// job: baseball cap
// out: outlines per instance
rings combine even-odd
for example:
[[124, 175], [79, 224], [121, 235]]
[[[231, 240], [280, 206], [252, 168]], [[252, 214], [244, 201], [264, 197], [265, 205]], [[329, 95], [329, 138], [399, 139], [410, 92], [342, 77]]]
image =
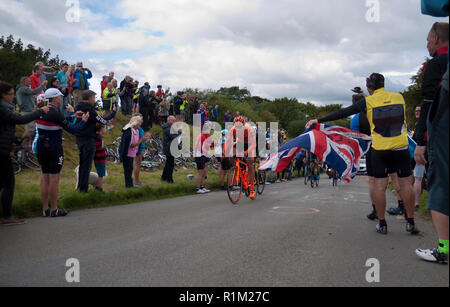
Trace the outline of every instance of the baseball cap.
[[350, 91], [352, 91], [358, 94], [363, 93], [362, 89], [359, 87], [355, 87], [355, 88]]
[[56, 88], [51, 88], [45, 91], [44, 98], [47, 100], [53, 98], [61, 96], [63, 96], [63, 94]]

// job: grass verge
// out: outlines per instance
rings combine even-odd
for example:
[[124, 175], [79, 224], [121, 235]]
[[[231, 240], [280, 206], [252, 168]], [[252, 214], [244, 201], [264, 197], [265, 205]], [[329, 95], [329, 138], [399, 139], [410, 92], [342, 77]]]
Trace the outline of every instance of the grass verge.
[[[139, 188], [125, 189], [122, 165], [117, 165], [108, 165], [107, 169], [110, 176], [105, 179], [104, 186], [105, 194], [93, 190], [86, 194], [80, 193], [74, 190], [75, 186], [76, 175], [72, 169], [65, 168], [61, 174], [58, 207], [72, 210], [78, 210], [130, 204], [138, 202], [172, 198], [182, 196], [195, 194], [195, 179], [191, 180], [187, 178], [188, 174], [198, 175], [195, 170], [178, 170], [174, 175], [175, 184], [162, 183], [160, 180], [161, 171], [153, 172], [141, 172], [141, 180], [146, 186]], [[42, 206], [40, 194], [39, 172], [27, 170], [16, 176], [16, 186], [13, 207], [14, 214], [24, 218], [37, 217], [42, 214]], [[220, 185], [217, 171], [209, 170], [206, 187], [210, 189], [218, 189]]]

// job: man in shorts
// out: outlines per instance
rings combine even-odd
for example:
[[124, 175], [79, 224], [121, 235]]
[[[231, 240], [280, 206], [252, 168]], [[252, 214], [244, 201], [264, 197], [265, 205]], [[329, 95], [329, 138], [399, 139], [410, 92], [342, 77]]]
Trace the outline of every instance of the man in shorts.
[[379, 220], [376, 229], [378, 233], [387, 234], [388, 230], [385, 218], [386, 194], [389, 174], [397, 173], [400, 190], [399, 194], [406, 207], [406, 231], [412, 234], [420, 233], [415, 224], [414, 215], [414, 193], [412, 187], [412, 174], [410, 162], [409, 144], [406, 126], [406, 106], [403, 96], [397, 93], [389, 92], [384, 88], [385, 80], [384, 76], [374, 72], [367, 80], [367, 88], [371, 96], [365, 98], [350, 107], [339, 110], [318, 120], [312, 120], [307, 123], [307, 129], [313, 125], [345, 118], [354, 114], [365, 112], [370, 124], [372, 139], [372, 149], [371, 156], [374, 180], [374, 201]]
[[[209, 139], [210, 135], [209, 133], [202, 133], [198, 137], [195, 146], [195, 162], [197, 166], [198, 174], [196, 183], [197, 189], [197, 194], [205, 194], [211, 192], [211, 191], [205, 188], [204, 185], [205, 178], [207, 177], [207, 172], [210, 159], [208, 158], [210, 150], [212, 143], [210, 142], [205, 142]], [[207, 128], [208, 126], [204, 127]]]
[[[43, 209], [43, 217], [62, 217], [67, 215], [69, 212], [63, 209], [58, 209], [57, 201], [58, 201], [60, 173], [62, 169], [64, 160], [64, 154], [62, 144], [62, 135], [63, 129], [73, 134], [81, 130], [85, 125], [89, 117], [89, 114], [82, 115], [80, 122], [75, 126], [71, 126], [68, 119], [64, 118], [60, 110], [63, 95], [57, 88], [50, 88], [45, 93], [45, 99], [49, 101], [50, 111], [46, 114], [42, 115], [40, 119], [36, 121], [36, 125], [39, 136], [37, 140], [36, 147], [38, 160], [41, 167], [40, 185], [41, 189], [41, 198]], [[67, 105], [68, 112], [74, 116], [73, 107]], [[50, 199], [51, 211], [48, 205]], [[77, 116], [81, 116], [79, 112]]]

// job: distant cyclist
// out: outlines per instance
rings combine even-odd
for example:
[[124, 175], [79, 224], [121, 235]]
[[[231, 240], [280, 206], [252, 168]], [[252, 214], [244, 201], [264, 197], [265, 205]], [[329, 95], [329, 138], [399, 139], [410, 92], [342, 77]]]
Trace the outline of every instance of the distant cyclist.
[[[250, 193], [249, 197], [253, 199], [256, 198], [254, 181], [255, 179], [255, 169], [254, 165], [256, 154], [256, 135], [253, 127], [249, 125], [244, 117], [239, 116], [234, 119], [234, 125], [230, 130], [226, 139], [224, 146], [225, 157], [232, 157], [232, 163], [233, 165], [236, 157], [245, 157], [248, 165], [248, 179], [250, 186]], [[244, 152], [241, 151], [242, 148]]]

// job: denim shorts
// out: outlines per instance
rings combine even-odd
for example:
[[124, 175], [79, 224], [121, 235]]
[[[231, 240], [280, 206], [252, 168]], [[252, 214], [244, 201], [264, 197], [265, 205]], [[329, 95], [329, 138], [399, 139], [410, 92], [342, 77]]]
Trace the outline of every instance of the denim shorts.
[[104, 178], [106, 175], [106, 163], [95, 163], [95, 165], [99, 178]]

